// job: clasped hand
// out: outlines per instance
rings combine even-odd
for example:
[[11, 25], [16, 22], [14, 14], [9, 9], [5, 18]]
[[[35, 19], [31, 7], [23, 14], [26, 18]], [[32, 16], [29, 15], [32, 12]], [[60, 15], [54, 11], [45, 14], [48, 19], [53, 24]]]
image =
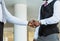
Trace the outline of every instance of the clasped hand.
[[33, 20], [32, 20], [28, 22], [28, 26], [33, 27], [34, 28], [39, 26], [40, 25], [39, 21]]

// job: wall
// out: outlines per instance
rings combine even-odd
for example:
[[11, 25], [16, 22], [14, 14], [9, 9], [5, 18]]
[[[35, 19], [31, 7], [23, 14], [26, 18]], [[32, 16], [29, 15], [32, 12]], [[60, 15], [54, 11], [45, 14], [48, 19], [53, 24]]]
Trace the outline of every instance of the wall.
[[42, 2], [41, 0], [27, 0], [28, 10], [28, 20], [34, 19], [38, 19], [37, 18], [39, 12], [39, 8]]

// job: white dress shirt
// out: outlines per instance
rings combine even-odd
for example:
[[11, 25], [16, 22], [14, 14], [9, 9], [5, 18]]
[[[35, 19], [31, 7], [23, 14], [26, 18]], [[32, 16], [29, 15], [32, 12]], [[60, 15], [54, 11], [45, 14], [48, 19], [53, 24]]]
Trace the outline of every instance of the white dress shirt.
[[0, 15], [0, 21], [2, 21], [2, 10], [1, 1], [0, 3], [0, 13], [1, 17]]
[[5, 22], [5, 20], [11, 23], [19, 25], [27, 25], [28, 23], [28, 22], [24, 20], [22, 21], [21, 19], [17, 18], [16, 17], [11, 15], [9, 11], [7, 9], [5, 5], [4, 0], [0, 0], [1, 3], [2, 1], [2, 6], [0, 3], [0, 20], [1, 22]]
[[[45, 25], [58, 23], [60, 20], [60, 1], [57, 0], [54, 5], [54, 12], [52, 17], [40, 20], [40, 14], [39, 12], [38, 19], [40, 23]], [[38, 33], [39, 27], [37, 27], [35, 31], [35, 33], [34, 38], [37, 39], [38, 37]], [[54, 0], [48, 0], [48, 4], [53, 1]], [[40, 10], [39, 9], [39, 11], [40, 11]]]

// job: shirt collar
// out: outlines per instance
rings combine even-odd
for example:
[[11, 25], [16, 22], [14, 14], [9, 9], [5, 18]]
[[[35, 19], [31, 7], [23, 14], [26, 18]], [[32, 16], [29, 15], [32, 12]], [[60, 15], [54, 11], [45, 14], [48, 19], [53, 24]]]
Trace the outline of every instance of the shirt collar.
[[[48, 4], [54, 0], [48, 0], [48, 2], [47, 0]], [[45, 1], [42, 2], [45, 3]]]
[[54, 0], [48, 0], [48, 2], [47, 0], [48, 4]]

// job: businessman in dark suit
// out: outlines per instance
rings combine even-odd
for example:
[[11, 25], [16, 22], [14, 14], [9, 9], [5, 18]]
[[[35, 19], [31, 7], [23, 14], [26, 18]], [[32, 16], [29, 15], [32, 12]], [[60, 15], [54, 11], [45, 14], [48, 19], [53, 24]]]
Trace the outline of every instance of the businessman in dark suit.
[[59, 30], [57, 26], [60, 20], [60, 1], [58, 0], [43, 0], [44, 2], [44, 3], [41, 7], [40, 12], [38, 18], [39, 16], [38, 20], [39, 19], [38, 21], [34, 20], [34, 19], [28, 22], [30, 23], [28, 25], [31, 27], [36, 28], [35, 35], [34, 36], [34, 40], [32, 41], [59, 41], [59, 36], [58, 38]]

